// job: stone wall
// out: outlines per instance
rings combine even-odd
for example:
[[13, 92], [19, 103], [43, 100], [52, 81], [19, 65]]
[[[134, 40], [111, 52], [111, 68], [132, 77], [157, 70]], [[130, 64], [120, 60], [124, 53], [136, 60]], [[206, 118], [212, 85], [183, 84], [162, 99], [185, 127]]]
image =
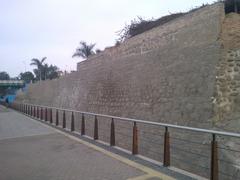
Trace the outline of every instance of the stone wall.
[[[128, 40], [119, 46], [107, 50], [85, 61], [78, 64], [78, 71], [56, 80], [42, 82], [31, 85], [26, 94], [19, 92], [16, 101], [67, 108], [97, 113], [114, 115], [124, 117], [135, 118], [188, 126], [206, 128], [212, 128], [218, 107], [215, 102], [221, 97], [216, 92], [220, 87], [216, 78], [219, 73], [219, 68], [223, 60], [223, 42], [221, 41], [222, 25], [225, 16], [222, 3], [217, 3], [174, 20], [164, 25], [155, 28]], [[210, 137], [200, 134], [171, 130], [171, 165], [193, 172], [205, 177], [209, 177]], [[139, 153], [155, 160], [162, 161], [162, 157], [163, 129], [159, 128], [139, 126]], [[131, 150], [131, 124], [117, 122], [116, 127], [116, 145]], [[109, 120], [99, 121], [100, 140], [109, 142]], [[87, 123], [87, 135], [92, 135], [93, 119], [89, 117]], [[196, 142], [192, 144], [185, 140]], [[196, 151], [190, 154], [189, 150]]]
[[221, 41], [223, 46], [222, 51], [222, 57], [217, 66], [216, 88], [215, 107], [216, 120], [221, 122], [224, 120], [230, 120], [235, 119], [240, 116], [239, 110], [240, 104], [240, 15], [235, 13], [231, 13], [226, 15], [226, 17], [223, 23], [221, 35]]
[[[99, 113], [152, 120], [153, 121], [165, 122], [200, 127], [207, 127], [211, 126], [211, 119], [213, 115], [213, 109], [212, 98], [214, 94], [216, 72], [215, 67], [220, 58], [220, 43], [218, 40], [221, 28], [223, 12], [222, 4], [215, 4], [186, 15], [167, 24], [156, 28], [133, 38], [118, 47], [120, 55], [108, 57], [104, 55], [98, 59], [90, 59], [79, 64], [78, 72], [73, 73], [58, 80], [47, 81], [31, 85], [28, 92], [24, 98], [24, 101], [70, 108]], [[125, 48], [130, 51], [131, 47], [142, 45], [145, 40], [145, 46], [149, 48], [145, 53], [128, 53]]]

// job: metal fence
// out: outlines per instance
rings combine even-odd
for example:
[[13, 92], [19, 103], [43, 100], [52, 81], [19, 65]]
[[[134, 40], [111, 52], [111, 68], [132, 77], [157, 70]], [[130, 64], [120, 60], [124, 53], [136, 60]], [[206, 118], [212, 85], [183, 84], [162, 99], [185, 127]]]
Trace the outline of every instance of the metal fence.
[[109, 143], [110, 146], [117, 146], [129, 151], [134, 155], [138, 154], [160, 163], [161, 162], [165, 167], [173, 166], [199, 176], [213, 180], [222, 179], [240, 179], [240, 149], [239, 151], [240, 143], [239, 143], [240, 134], [227, 132], [188, 127], [162, 123], [113, 116], [86, 112], [68, 109], [38, 105], [13, 103], [10, 107], [32, 117], [45, 121], [73, 132], [78, 132], [82, 135], [91, 137], [95, 140], [100, 140]]

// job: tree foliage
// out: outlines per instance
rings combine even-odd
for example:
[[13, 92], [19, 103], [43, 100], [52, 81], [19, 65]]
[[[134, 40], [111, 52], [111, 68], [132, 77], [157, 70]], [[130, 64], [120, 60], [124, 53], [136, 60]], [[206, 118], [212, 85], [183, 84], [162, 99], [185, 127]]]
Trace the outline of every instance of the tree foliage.
[[30, 83], [30, 82], [34, 81], [34, 76], [32, 72], [28, 71], [23, 73], [22, 74], [21, 72], [19, 76], [21, 80], [22, 80], [26, 83]]
[[[3, 71], [1, 72], [0, 73], [0, 80], [10, 80], [10, 77], [8, 73], [4, 71]], [[3, 95], [7, 94], [8, 90], [8, 87], [0, 87], [0, 96], [5, 96]]]
[[34, 58], [31, 60], [31, 64], [30, 65], [36, 66], [36, 69], [33, 70], [36, 76], [36, 80], [43, 80], [44, 66], [44, 62], [47, 58], [48, 57], [44, 57], [40, 60], [36, 58]]
[[78, 47], [72, 57], [81, 57], [86, 59], [91, 55], [95, 54], [93, 50], [93, 48], [94, 48], [96, 44], [87, 44], [86, 42], [82, 41], [80, 43], [80, 47]]
[[40, 60], [35, 58], [31, 60], [33, 62], [29, 65], [33, 65], [37, 67], [34, 70], [33, 68], [34, 75], [35, 73], [35, 78], [37, 81], [42, 80], [50, 79], [54, 79], [59, 77], [59, 72], [58, 74], [59, 68], [57, 66], [53, 65], [49, 65], [46, 63], [44, 63], [46, 59], [46, 57], [45, 57]]
[[10, 78], [9, 74], [7, 72], [3, 71], [4, 72], [0, 72], [0, 80], [9, 80]]
[[46, 75], [45, 79], [50, 79], [51, 80], [59, 77], [59, 73], [58, 72], [59, 70], [57, 66], [51, 65], [49, 67], [47, 63], [45, 66], [45, 75]]

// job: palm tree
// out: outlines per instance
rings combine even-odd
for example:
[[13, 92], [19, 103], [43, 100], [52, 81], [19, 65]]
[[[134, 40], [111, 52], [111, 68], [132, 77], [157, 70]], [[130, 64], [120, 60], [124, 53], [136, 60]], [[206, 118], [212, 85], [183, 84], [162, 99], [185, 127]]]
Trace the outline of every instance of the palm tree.
[[90, 55], [94, 54], [93, 47], [94, 49], [95, 44], [89, 44], [89, 46], [86, 42], [82, 41], [80, 43], [80, 47], [77, 48], [75, 53], [74, 53], [72, 57], [76, 57], [76, 56], [85, 58], [86, 60]]
[[46, 57], [44, 57], [40, 60], [36, 58], [33, 58], [31, 61], [33, 62], [29, 65], [33, 65], [37, 67], [34, 72], [37, 74], [35, 75], [40, 77], [39, 78], [40, 82], [42, 79], [42, 74], [44, 70], [44, 63], [43, 65], [44, 61], [48, 58]]

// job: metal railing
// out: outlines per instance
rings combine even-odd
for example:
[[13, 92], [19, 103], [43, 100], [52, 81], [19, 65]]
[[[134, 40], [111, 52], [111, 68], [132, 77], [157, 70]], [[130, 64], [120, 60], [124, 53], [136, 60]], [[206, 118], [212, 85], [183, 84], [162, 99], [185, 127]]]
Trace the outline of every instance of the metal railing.
[[[76, 123], [78, 123], [81, 128], [79, 128], [81, 135], [86, 135], [86, 117], [91, 116], [95, 118], [91, 120], [92, 125], [89, 129], [93, 129], [93, 133], [90, 135], [95, 140], [99, 140], [99, 130], [105, 132], [101, 135], [106, 135], [106, 131], [110, 134], [108, 139], [110, 146], [114, 146], [118, 143], [116, 136], [120, 137], [125, 137], [121, 146], [127, 147], [124, 145], [127, 144], [131, 133], [131, 145], [125, 149], [131, 149], [132, 154], [135, 155], [139, 154], [139, 148], [142, 148], [145, 153], [144, 155], [150, 154], [154, 157], [158, 157], [161, 153], [160, 148], [162, 148], [162, 158], [163, 166], [167, 167], [171, 165], [171, 160], [177, 161], [180, 167], [184, 167], [183, 164], [190, 164], [191, 168], [184, 168], [191, 173], [206, 177], [212, 180], [220, 179], [218, 175], [221, 175], [221, 179], [228, 179], [238, 177], [239, 174], [235, 175], [231, 172], [237, 173], [235, 169], [229, 170], [231, 164], [231, 168], [240, 167], [240, 164], [236, 164], [223, 158], [219, 157], [219, 151], [226, 151], [234, 153], [240, 153], [240, 151], [236, 149], [232, 149], [224, 145], [222, 146], [217, 145], [220, 140], [216, 139], [219, 137], [238, 138], [235, 142], [238, 142], [240, 135], [239, 133], [226, 132], [188, 127], [142, 120], [99, 114], [61, 108], [37, 105], [29, 104], [23, 104], [15, 103], [11, 105], [12, 108], [35, 118], [46, 121], [59, 127], [61, 120], [61, 127], [65, 129], [67, 128], [67, 122], [69, 122], [70, 131], [72, 132], [76, 131]], [[188, 132], [200, 134], [200, 136], [196, 136], [197, 140], [205, 134], [211, 136], [210, 143], [204, 144], [196, 140], [192, 141], [188, 140], [194, 137], [194, 134], [189, 134], [189, 138], [185, 139], [180, 137], [179, 133], [176, 136], [173, 132], [170, 139], [170, 129], [174, 129], [181, 132], [180, 134], [187, 134], [183, 137], [188, 137]], [[110, 120], [109, 126], [103, 128], [107, 123], [99, 124], [99, 118], [106, 118]], [[194, 165], [198, 167], [204, 173], [200, 173], [192, 170]], [[155, 128], [150, 129], [150, 126], [160, 127], [163, 128], [163, 134]], [[194, 161], [198, 161], [197, 157], [203, 159], [203, 163], [196, 164]], [[189, 162], [184, 162], [184, 159], [181, 159], [181, 153], [188, 156], [184, 158]], [[139, 136], [144, 145], [144, 146], [139, 147]], [[139, 126], [147, 126], [144, 130], [139, 131]], [[163, 138], [163, 143], [159, 143], [159, 138]], [[225, 165], [219, 168], [220, 162]], [[198, 145], [194, 152], [194, 144]], [[146, 148], [148, 143], [150, 144], [150, 148]], [[202, 146], [202, 150], [200, 151], [198, 146]], [[208, 150], [210, 151], [210, 155], [207, 154]], [[81, 119], [81, 121], [76, 121], [76, 119]], [[128, 126], [132, 123], [132, 127]], [[206, 176], [206, 172], [210, 174]], [[122, 133], [125, 131], [127, 134]], [[205, 150], [204, 154], [201, 153]], [[150, 136], [146, 136], [147, 133]], [[195, 159], [192, 162], [191, 159]]]

